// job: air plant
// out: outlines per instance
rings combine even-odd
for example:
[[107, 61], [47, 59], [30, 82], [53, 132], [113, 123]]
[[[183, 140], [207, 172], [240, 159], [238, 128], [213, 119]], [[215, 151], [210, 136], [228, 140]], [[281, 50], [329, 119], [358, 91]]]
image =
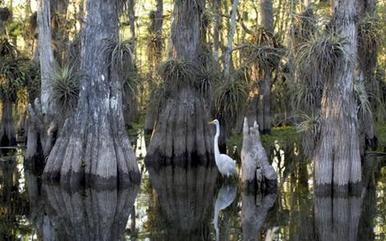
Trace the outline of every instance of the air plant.
[[23, 70], [23, 66], [25, 65], [25, 60], [21, 58], [2, 57], [0, 63], [0, 93], [2, 98], [5, 98], [13, 102], [16, 101], [18, 91], [25, 85], [26, 81], [26, 74]]
[[275, 36], [270, 32], [263, 28], [259, 28], [257, 32], [249, 42], [234, 49], [236, 50], [238, 49], [242, 50], [242, 56], [244, 56], [245, 62], [244, 66], [248, 66], [256, 64], [259, 68], [265, 71], [270, 71], [275, 68], [277, 68], [279, 64], [281, 59], [285, 53], [284, 49], [280, 46]]
[[364, 119], [368, 118], [367, 117], [372, 115], [372, 111], [371, 106], [369, 99], [368, 90], [367, 92], [366, 87], [364, 81], [360, 79], [355, 79], [353, 86], [354, 86], [354, 92], [358, 105], [358, 114]]
[[121, 81], [127, 80], [129, 76], [133, 69], [133, 54], [131, 48], [131, 43], [128, 39], [124, 41], [120, 39], [118, 40], [106, 39], [104, 48], [101, 53], [110, 58], [109, 62], [110, 66], [115, 72], [120, 74]]
[[15, 46], [9, 42], [7, 38], [0, 38], [0, 55], [1, 57], [5, 57], [16, 58], [16, 57], [18, 54], [18, 52]]
[[379, 45], [379, 41], [381, 40], [380, 35], [381, 37], [381, 32], [380, 32], [382, 28], [380, 21], [375, 17], [369, 16], [364, 16], [366, 17], [362, 18], [358, 25], [358, 29], [359, 45], [361, 48], [368, 49], [373, 49], [374, 47]]
[[161, 76], [165, 83], [165, 90], [169, 91], [170, 90], [177, 90], [186, 87], [190, 86], [194, 88], [199, 88], [198, 73], [200, 72], [198, 66], [190, 62], [186, 61], [175, 60], [171, 59], [162, 64], [159, 71]]
[[66, 65], [61, 67], [57, 67], [53, 75], [52, 83], [53, 95], [54, 100], [60, 109], [61, 108], [66, 113], [74, 110], [77, 104], [79, 93], [79, 75], [75, 72], [73, 66]]
[[236, 74], [232, 76], [230, 80], [225, 82], [217, 82], [215, 89], [215, 103], [216, 113], [225, 113], [229, 116], [226, 117], [234, 121], [237, 117], [240, 112], [244, 109], [248, 97], [247, 90], [248, 85], [245, 79], [240, 77], [243, 76], [237, 71]]

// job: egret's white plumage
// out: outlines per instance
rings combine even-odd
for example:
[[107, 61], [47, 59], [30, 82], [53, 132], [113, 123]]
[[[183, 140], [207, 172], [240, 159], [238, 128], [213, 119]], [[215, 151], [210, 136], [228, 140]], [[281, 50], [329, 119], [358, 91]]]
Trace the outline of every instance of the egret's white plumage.
[[236, 164], [234, 160], [232, 158], [225, 154], [220, 154], [219, 148], [218, 145], [218, 139], [220, 135], [220, 125], [218, 120], [217, 119], [209, 123], [211, 124], [215, 124], [216, 128], [216, 133], [214, 139], [214, 145], [215, 161], [220, 173], [224, 176], [228, 177], [232, 176], [236, 174]]

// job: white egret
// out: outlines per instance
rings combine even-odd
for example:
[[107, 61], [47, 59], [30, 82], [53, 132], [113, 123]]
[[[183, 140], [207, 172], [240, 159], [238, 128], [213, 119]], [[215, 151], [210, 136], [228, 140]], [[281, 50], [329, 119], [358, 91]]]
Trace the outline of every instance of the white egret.
[[220, 135], [220, 126], [219, 121], [216, 119], [208, 123], [211, 124], [215, 124], [216, 128], [216, 133], [214, 139], [214, 147], [215, 161], [220, 173], [224, 176], [228, 177], [232, 176], [236, 174], [236, 162], [232, 158], [225, 154], [220, 154], [219, 148], [218, 145], [218, 139]]

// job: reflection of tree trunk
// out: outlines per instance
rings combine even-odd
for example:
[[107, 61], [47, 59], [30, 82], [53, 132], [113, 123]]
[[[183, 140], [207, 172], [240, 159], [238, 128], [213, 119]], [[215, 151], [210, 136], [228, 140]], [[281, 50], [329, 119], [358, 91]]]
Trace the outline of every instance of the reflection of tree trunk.
[[8, 100], [4, 100], [2, 104], [2, 113], [0, 131], [0, 146], [15, 146], [16, 144], [16, 135], [13, 117], [13, 103]]
[[97, 241], [120, 240], [124, 239], [126, 225], [138, 191], [139, 185], [130, 185], [128, 189], [116, 190], [118, 189], [100, 191], [93, 189], [86, 189], [83, 194], [83, 190], [67, 192], [64, 188], [57, 186], [44, 186], [45, 198], [48, 205], [47, 211], [48, 217], [54, 224], [55, 229], [60, 231], [57, 238], [72, 241], [76, 241], [93, 240]]
[[156, 218], [164, 218], [167, 223], [165, 240], [181, 240], [181, 236], [185, 240], [209, 240], [207, 229], [208, 230], [210, 218], [208, 210], [211, 206], [214, 195], [215, 182], [217, 177], [217, 171], [215, 167], [200, 166], [196, 167], [189, 166], [184, 168], [168, 166], [163, 166], [159, 168], [148, 168], [151, 182], [158, 195], [161, 211], [161, 215]]
[[323, 197], [316, 194], [315, 201], [315, 218], [316, 232], [320, 241], [356, 241], [358, 236], [358, 227], [361, 211], [361, 205], [362, 201], [360, 197], [354, 196], [328, 197]]
[[129, 141], [124, 125], [124, 120], [122, 110], [122, 78], [119, 63], [111, 64], [112, 54], [108, 49], [117, 44], [118, 38], [118, 14], [117, 1], [89, 0], [85, 4], [86, 21], [82, 33], [81, 78], [79, 98], [76, 112], [65, 123], [59, 137], [48, 158], [44, 173], [44, 177], [51, 180], [59, 180], [63, 183], [78, 184], [85, 181], [87, 185], [108, 186], [124, 185], [133, 180], [139, 180], [139, 172], [135, 156]]
[[243, 237], [243, 241], [257, 241], [261, 235], [260, 233], [263, 225], [267, 217], [269, 211], [273, 206], [275, 202], [276, 198], [276, 194], [271, 194], [263, 196], [261, 200], [257, 200], [256, 196], [250, 192], [243, 192], [241, 196], [242, 201], [241, 218], [242, 233]]

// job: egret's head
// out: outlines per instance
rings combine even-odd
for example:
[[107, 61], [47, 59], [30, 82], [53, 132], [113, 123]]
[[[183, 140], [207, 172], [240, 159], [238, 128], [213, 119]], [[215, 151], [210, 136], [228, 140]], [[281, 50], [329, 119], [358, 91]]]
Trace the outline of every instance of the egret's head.
[[208, 123], [211, 124], [218, 125], [219, 123], [220, 122], [216, 119]]

